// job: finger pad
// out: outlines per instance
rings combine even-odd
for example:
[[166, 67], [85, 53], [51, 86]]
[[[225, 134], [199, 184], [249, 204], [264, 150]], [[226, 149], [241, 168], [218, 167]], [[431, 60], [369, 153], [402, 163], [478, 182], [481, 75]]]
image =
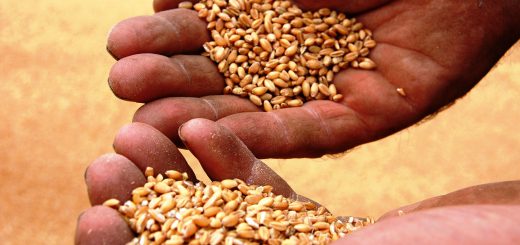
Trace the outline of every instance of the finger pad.
[[95, 160], [88, 168], [85, 176], [88, 189], [89, 198], [92, 205], [98, 205], [109, 199], [114, 198], [123, 202], [130, 199], [132, 190], [137, 187], [143, 185], [146, 181], [141, 171], [129, 160], [121, 155], [113, 154], [107, 154]]
[[154, 53], [166, 55], [171, 55], [175, 53], [188, 52], [192, 52], [200, 49], [205, 42], [210, 40], [206, 29], [205, 22], [199, 19], [195, 11], [184, 9], [175, 9], [166, 11], [160, 12], [152, 16], [141, 16], [130, 18], [119, 23], [113, 27], [108, 36], [107, 48], [111, 54], [117, 58], [121, 58], [140, 53]]
[[110, 72], [109, 79], [110, 86], [114, 93], [120, 98], [138, 102], [147, 102], [156, 99], [172, 96], [183, 96], [196, 97], [208, 95], [219, 94], [223, 91], [224, 85], [224, 80], [216, 68], [214, 63], [205, 57], [197, 55], [177, 55], [170, 58], [164, 56], [153, 54], [136, 54], [119, 60], [112, 68]]
[[191, 176], [195, 176], [177, 148], [168, 138], [156, 129], [146, 124], [140, 123], [132, 123], [122, 128], [117, 135], [114, 142], [114, 147], [116, 152], [128, 158], [133, 162], [143, 171], [148, 167], [153, 167], [156, 174], [165, 172], [172, 169], [183, 172], [187, 172]]
[[194, 118], [204, 118], [212, 120], [216, 120], [223, 117], [237, 113], [246, 112], [258, 111], [258, 108], [247, 100], [234, 96], [227, 96], [218, 95], [214, 96], [208, 96], [201, 98], [165, 98], [151, 102], [141, 107], [134, 116], [134, 121], [149, 124], [156, 128], [172, 140], [178, 140], [178, 128], [184, 123]]
[[178, 128], [184, 123], [193, 118], [206, 118], [216, 120], [214, 111], [209, 108], [202, 100], [194, 98], [166, 98], [151, 102], [141, 107], [134, 115], [134, 121], [149, 124], [160, 131], [172, 140], [178, 139]]
[[[249, 172], [253, 165], [257, 160], [254, 156], [240, 140], [229, 130], [212, 121], [205, 119], [193, 119], [184, 124], [180, 130], [180, 134], [183, 140], [188, 147], [199, 160], [210, 177], [218, 177], [216, 176], [231, 178], [239, 175], [243, 172]], [[222, 176], [224, 174], [229, 176]]]

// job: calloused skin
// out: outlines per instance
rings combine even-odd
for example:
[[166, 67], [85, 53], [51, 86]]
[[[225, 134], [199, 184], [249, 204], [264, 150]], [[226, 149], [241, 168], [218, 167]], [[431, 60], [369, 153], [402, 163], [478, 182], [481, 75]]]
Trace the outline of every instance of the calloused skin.
[[[416, 243], [455, 244], [514, 244], [520, 242], [520, 180], [471, 187], [391, 211], [381, 217], [377, 223], [348, 236], [336, 243], [361, 244], [404, 244]], [[134, 123], [123, 127], [116, 136], [114, 142], [115, 153], [104, 155], [95, 160], [87, 169], [85, 176], [90, 202], [93, 206], [85, 211], [78, 219], [75, 244], [124, 244], [133, 238], [133, 233], [119, 214], [114, 209], [100, 206], [106, 199], [115, 198], [123, 202], [130, 199], [132, 189], [145, 183], [143, 171], [147, 166], [153, 166], [159, 173], [169, 169], [176, 169], [188, 172], [191, 181], [196, 181], [193, 173], [173, 142], [156, 129], [144, 123]], [[241, 140], [226, 127], [206, 119], [193, 119], [183, 125], [179, 132], [184, 143], [198, 159], [205, 171], [212, 180], [220, 180], [230, 178], [240, 178], [251, 184], [271, 184], [274, 188], [274, 192], [296, 199], [306, 201], [306, 197], [298, 196], [285, 181], [265, 164], [254, 156]]]
[[[147, 103], [134, 115], [134, 121], [150, 124], [157, 129], [138, 123], [124, 127], [116, 138], [114, 145], [116, 153], [100, 157], [87, 169], [86, 180], [92, 205], [97, 205], [112, 196], [124, 201], [129, 198], [131, 189], [144, 183], [143, 167], [153, 164], [155, 169], [183, 169], [193, 176], [174, 143], [183, 144], [192, 151], [211, 179], [240, 178], [252, 183], [273, 185], [278, 193], [299, 199], [286, 182], [255, 157], [311, 157], [344, 151], [358, 145], [381, 138], [414, 124], [467, 93], [492, 67], [503, 54], [518, 40], [520, 24], [515, 15], [520, 7], [515, 1], [468, 1], [458, 2], [438, 0], [398, 1], [381, 0], [323, 1], [294, 1], [306, 8], [330, 7], [350, 13], [372, 30], [378, 44], [370, 56], [379, 65], [375, 71], [346, 70], [337, 75], [334, 82], [345, 97], [341, 103], [322, 101], [311, 102], [302, 107], [267, 113], [261, 112], [248, 101], [234, 96], [219, 95], [225, 84], [211, 61], [198, 55], [201, 45], [209, 39], [205, 26], [193, 11], [174, 9], [179, 0], [154, 0], [156, 15], [132, 18], [116, 25], [109, 36], [107, 49], [118, 60], [109, 74], [109, 84], [116, 96], [126, 100]], [[520, 180], [471, 187], [394, 210], [386, 214], [375, 224], [337, 242], [348, 244], [520, 244]], [[104, 207], [94, 206], [83, 213], [78, 220], [75, 244], [123, 244], [131, 239], [132, 233], [115, 211]], [[395, 90], [400, 87], [406, 91], [407, 97], [400, 97]], [[207, 118], [218, 123], [194, 118]]]

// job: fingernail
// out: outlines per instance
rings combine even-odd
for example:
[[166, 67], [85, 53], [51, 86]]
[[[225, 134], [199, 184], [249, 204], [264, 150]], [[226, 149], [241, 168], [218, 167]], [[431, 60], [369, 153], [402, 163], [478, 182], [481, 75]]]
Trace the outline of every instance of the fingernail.
[[78, 224], [85, 213], [85, 211], [82, 211], [79, 215], [77, 219], [77, 222]]
[[88, 165], [84, 172], [84, 175], [83, 175], [85, 183], [86, 183], [87, 177], [87, 173], [89, 168], [90, 168], [90, 164], [89, 166]]
[[106, 47], [107, 52], [111, 55], [111, 58], [112, 56], [115, 60], [119, 60], [119, 58], [115, 56], [115, 55], [110, 49], [108, 45]]
[[127, 99], [126, 99], [117, 94], [112, 86], [112, 82], [111, 82], [110, 78], [107, 78], [107, 82], [110, 89], [115, 96], [119, 99], [124, 100], [129, 100]]
[[110, 39], [111, 34], [114, 29], [114, 27], [117, 25], [113, 25], [110, 29], [107, 34], [107, 39], [106, 37], [107, 42], [106, 47], [107, 52], [116, 60], [118, 60], [118, 56], [117, 58], [111, 50], [110, 51], [110, 47], [109, 47], [111, 42]]
[[183, 123], [178, 129], [178, 134], [179, 138], [184, 144], [188, 149], [187, 141], [186, 143], [186, 141], [182, 134], [182, 128], [184, 127], [185, 123]]
[[116, 96], [117, 98], [117, 94], [115, 94], [114, 90], [112, 86], [112, 83], [109, 76], [107, 79], [107, 81], [108, 85], [113, 94], [116, 95]]
[[185, 125], [188, 122], [183, 123], [178, 129], [178, 134], [179, 138], [184, 146], [185, 149], [190, 150], [190, 147], [187, 140], [183, 135], [182, 130]]

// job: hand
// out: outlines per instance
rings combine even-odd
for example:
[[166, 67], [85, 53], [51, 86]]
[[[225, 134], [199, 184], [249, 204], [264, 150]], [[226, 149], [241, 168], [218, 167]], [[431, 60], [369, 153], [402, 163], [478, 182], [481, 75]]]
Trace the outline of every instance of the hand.
[[[89, 199], [93, 207], [87, 210], [79, 217], [76, 233], [75, 244], [124, 244], [133, 238], [132, 232], [124, 220], [116, 210], [100, 205], [108, 199], [115, 198], [123, 202], [131, 199], [131, 191], [137, 187], [142, 186], [147, 182], [143, 173], [146, 167], [153, 167], [156, 173], [163, 173], [168, 170], [175, 170], [188, 173], [189, 180], [196, 181], [195, 175], [181, 154], [172, 142], [160, 132], [148, 125], [140, 123], [134, 123], [122, 128], [114, 140], [115, 154], [108, 154], [100, 157], [87, 168], [85, 176]], [[239, 139], [228, 129], [206, 119], [195, 119], [184, 125], [180, 131], [184, 143], [198, 159], [208, 176], [213, 180], [239, 178], [250, 184], [268, 184], [273, 186], [273, 192], [293, 199], [308, 202], [307, 198], [297, 195], [285, 181], [266, 165], [255, 157]]]
[[[485, 75], [512, 44], [518, 39], [520, 23], [513, 14], [520, 6], [513, 1], [502, 0], [497, 2], [477, 1], [454, 2], [437, 0], [429, 1], [390, 1], [386, 0], [322, 1], [300, 0], [295, 2], [306, 8], [331, 7], [345, 11], [356, 17], [372, 31], [379, 45], [371, 52], [371, 57], [379, 66], [373, 71], [350, 69], [339, 73], [334, 80], [339, 92], [346, 96], [340, 104], [327, 101], [313, 101], [300, 108], [285, 109], [269, 113], [259, 112], [258, 108], [247, 100], [229, 95], [221, 95], [224, 83], [213, 62], [204, 57], [191, 54], [200, 52], [202, 44], [210, 39], [203, 23], [194, 11], [179, 9], [167, 10], [176, 6], [180, 0], [156, 0], [154, 4], [157, 14], [128, 19], [115, 26], [108, 38], [108, 50], [119, 60], [113, 67], [109, 77], [110, 85], [115, 94], [123, 99], [139, 102], [148, 102], [135, 113], [134, 121], [151, 124], [179, 144], [177, 128], [191, 118], [205, 118], [218, 121], [236, 133], [254, 153], [259, 158], [314, 157], [329, 153], [342, 152], [357, 145], [381, 138], [414, 124], [465, 94]], [[405, 89], [406, 97], [400, 96], [396, 91], [397, 87]]]
[[[471, 244], [477, 241], [482, 243], [489, 239], [499, 244], [508, 239], [517, 239], [520, 227], [520, 181], [499, 183], [474, 187], [424, 201], [401, 209], [406, 215], [398, 217], [398, 211], [391, 211], [375, 224], [348, 236], [339, 242], [382, 244], [422, 243], [432, 241], [447, 244], [455, 242]], [[121, 129], [114, 142], [115, 153], [102, 156], [96, 160], [88, 167], [85, 176], [90, 202], [94, 206], [83, 213], [78, 220], [75, 244], [124, 244], [132, 239], [134, 235], [118, 212], [113, 209], [98, 205], [111, 198], [116, 198], [123, 202], [131, 198], [131, 192], [135, 187], [142, 186], [146, 181], [142, 171], [148, 166], [152, 166], [157, 173], [172, 169], [188, 172], [190, 180], [196, 180], [193, 172], [173, 143], [157, 130], [145, 124], [135, 123]], [[251, 184], [271, 184], [274, 188], [274, 192], [298, 200], [307, 201], [309, 200], [296, 194], [286, 182], [252, 154], [245, 146], [230, 130], [211, 121], [203, 119], [195, 119], [184, 125], [180, 131], [183, 140], [197, 158], [210, 178], [216, 180], [231, 178], [240, 178]], [[496, 206], [477, 206], [473, 204], [493, 204]], [[457, 207], [444, 207], [449, 205], [466, 205]], [[420, 212], [416, 211], [432, 208], [438, 208]]]

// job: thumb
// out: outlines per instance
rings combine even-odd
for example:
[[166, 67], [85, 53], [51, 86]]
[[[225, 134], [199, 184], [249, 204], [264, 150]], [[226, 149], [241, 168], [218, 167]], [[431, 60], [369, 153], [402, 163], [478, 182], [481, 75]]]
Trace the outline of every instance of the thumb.
[[341, 0], [318, 1], [312, 0], [293, 0], [293, 2], [301, 8], [307, 10], [317, 10], [321, 8], [328, 8], [344, 12], [353, 14], [362, 12], [379, 7], [386, 3], [390, 2], [392, 0], [347, 0], [349, 1]]
[[217, 180], [238, 178], [243, 180], [249, 184], [269, 185], [273, 186], [273, 193], [280, 194], [294, 199], [298, 196], [285, 180], [265, 164], [255, 157], [253, 154], [241, 140], [227, 128], [207, 119], [192, 119], [183, 125], [179, 130], [179, 134], [184, 143], [191, 152], [197, 157], [205, 171], [212, 180]]

